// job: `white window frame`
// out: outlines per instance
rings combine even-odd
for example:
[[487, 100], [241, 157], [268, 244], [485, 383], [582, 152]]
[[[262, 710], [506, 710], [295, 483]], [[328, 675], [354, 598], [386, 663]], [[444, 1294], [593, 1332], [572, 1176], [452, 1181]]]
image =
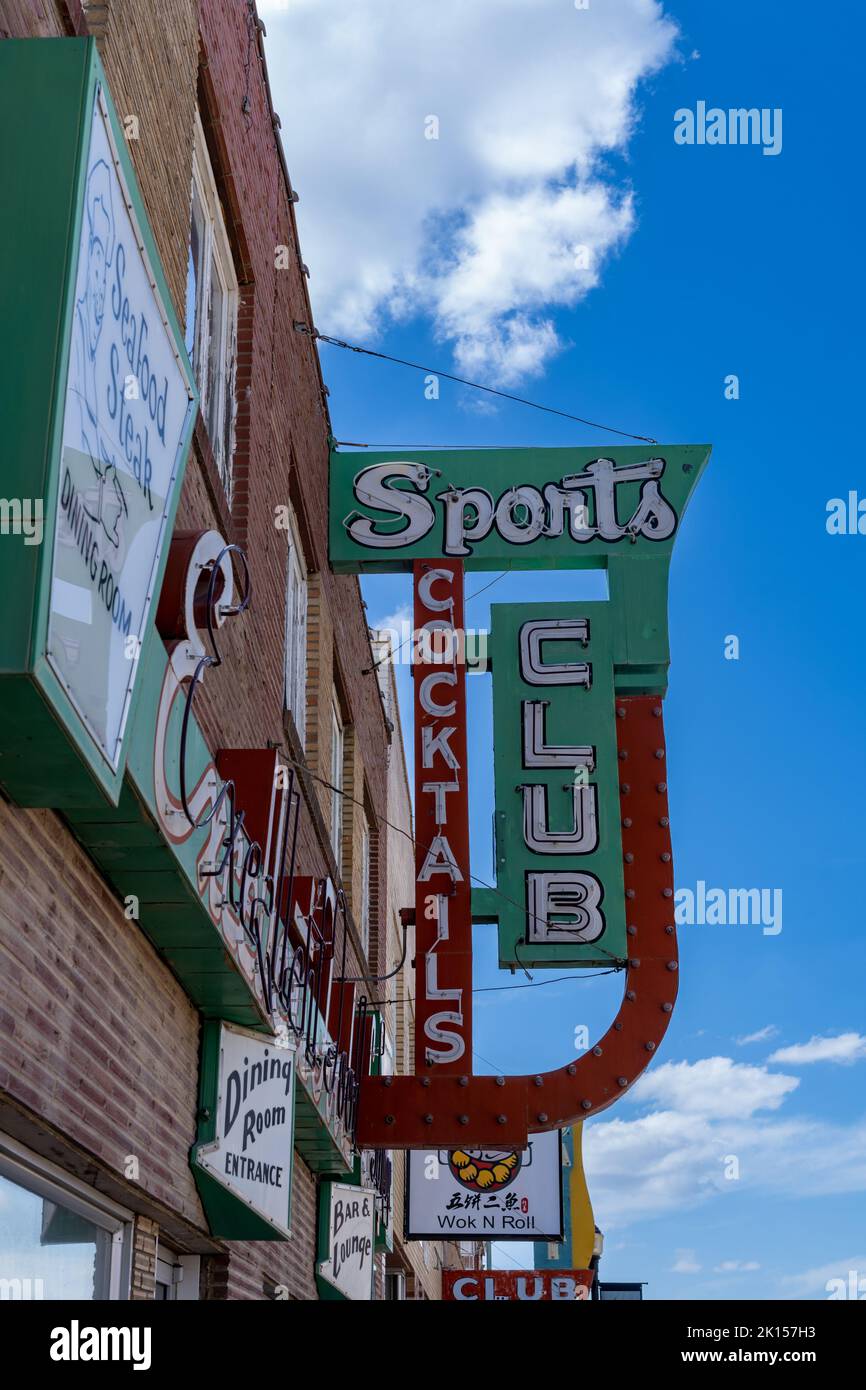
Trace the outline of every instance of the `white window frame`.
[[111, 1234], [108, 1267], [104, 1274], [102, 1287], [93, 1301], [126, 1301], [130, 1296], [133, 1235], [133, 1214], [55, 1164], [41, 1157], [7, 1135], [0, 1133], [0, 1176], [42, 1198], [63, 1206]]
[[290, 510], [289, 514], [287, 570], [284, 707], [292, 716], [302, 749], [305, 747], [306, 719], [307, 645], [308, 585], [306, 565], [294, 517]]
[[[200, 409], [207, 428], [215, 462], [230, 503], [232, 488], [232, 467], [235, 445], [235, 374], [239, 288], [225, 222], [207, 149], [201, 118], [196, 112], [193, 159], [193, 185], [205, 216], [204, 243], [201, 249], [202, 282], [197, 288], [193, 340], [193, 362], [200, 393]], [[209, 309], [214, 272], [223, 294], [223, 309], [218, 327], [217, 356], [223, 367], [219, 379], [215, 384], [210, 380], [210, 350]], [[213, 413], [219, 428], [212, 431], [209, 424]]]
[[193, 1255], [180, 1255], [158, 1240], [156, 1258], [155, 1286], [160, 1285], [168, 1288], [167, 1301], [199, 1301], [200, 1257]]
[[341, 871], [342, 858], [343, 804], [345, 745], [345, 730], [335, 693], [332, 697], [331, 755], [331, 840], [338, 871]]
[[358, 925], [365, 956], [369, 954], [371, 917], [370, 912], [371, 866], [371, 831], [366, 811], [361, 810], [361, 893]]

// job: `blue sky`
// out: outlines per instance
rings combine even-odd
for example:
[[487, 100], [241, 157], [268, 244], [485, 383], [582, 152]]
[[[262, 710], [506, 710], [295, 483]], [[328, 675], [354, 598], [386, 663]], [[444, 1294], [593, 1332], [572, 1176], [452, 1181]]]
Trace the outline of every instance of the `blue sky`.
[[[301, 1], [264, 7], [271, 77], [290, 167], [301, 194], [300, 229], [318, 327], [387, 352], [471, 376], [668, 443], [710, 441], [714, 455], [692, 501], [673, 555], [670, 610], [672, 669], [665, 708], [676, 885], [781, 889], [783, 931], [772, 937], [756, 926], [682, 926], [680, 998], [665, 1042], [644, 1083], [586, 1128], [585, 1153], [597, 1220], [606, 1232], [605, 1278], [648, 1280], [651, 1298], [826, 1298], [826, 1280], [855, 1268], [866, 1280], [866, 1020], [863, 1001], [864, 738], [866, 536], [827, 534], [827, 501], [866, 487], [855, 414], [864, 368], [852, 326], [862, 318], [862, 193], [845, 135], [859, 126], [861, 17], [795, 3], [667, 3], [592, 0], [592, 17], [552, 0], [537, 5], [532, 26], [523, 0], [497, 7], [479, 0], [475, 28], [464, 34], [450, 0], [438, 11], [453, 63], [418, 58], [420, 19], [391, 16], [384, 53], [366, 46], [377, 21], [369, 3], [322, 8]], [[426, 400], [421, 374], [324, 347], [322, 357], [337, 437], [377, 445], [610, 445], [612, 437], [442, 382], [439, 400]], [[477, 1068], [520, 1072], [567, 1061], [577, 1022], [604, 1031], [620, 988], [607, 978], [483, 996], [476, 1010]], [[707, 106], [782, 108], [783, 149], [674, 144], [674, 111]], [[489, 683], [471, 678], [473, 872], [489, 880], [492, 785]], [[468, 606], [467, 624], [487, 626], [490, 601], [595, 594], [581, 573], [503, 580]], [[556, 257], [556, 238], [583, 238], [597, 248], [597, 284], [578, 294]], [[407, 577], [364, 580], [372, 623], [409, 602]], [[300, 69], [354, 43], [360, 59], [317, 96]], [[605, 107], [603, 82], [587, 105], [574, 93], [592, 47], [625, 102]], [[502, 69], [508, 105], [475, 89], [497, 77], [481, 60], [487, 24]], [[476, 930], [477, 985], [500, 983], [489, 929]], [[575, 65], [574, 85], [558, 59], [549, 85], [535, 59], [551, 43]], [[566, 150], [534, 167], [525, 140]], [[420, 135], [425, 116], [443, 110], [438, 142]], [[531, 1265], [531, 1246], [510, 1247], [502, 1259]], [[539, 129], [547, 85], [563, 93]], [[739, 660], [724, 659], [726, 636], [739, 637]], [[724, 399], [728, 375], [739, 377], [739, 400]], [[727, 1155], [739, 1158], [739, 1179], [723, 1177]], [[590, 200], [579, 208], [561, 196], [575, 188]], [[469, 595], [491, 576], [467, 576]], [[526, 284], [535, 256], [545, 267]]]

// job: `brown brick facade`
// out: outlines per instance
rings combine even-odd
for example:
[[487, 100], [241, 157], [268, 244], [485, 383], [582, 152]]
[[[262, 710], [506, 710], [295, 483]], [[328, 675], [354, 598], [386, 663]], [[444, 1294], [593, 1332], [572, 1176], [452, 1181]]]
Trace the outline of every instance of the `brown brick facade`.
[[[80, 6], [72, 0], [0, 0], [0, 32], [6, 37], [59, 37], [87, 31], [96, 37], [118, 114], [137, 117], [138, 134], [129, 147], [179, 319], [184, 317], [195, 109], [199, 105], [229, 232], [240, 289], [234, 491], [228, 506], [200, 419], [187, 467], [177, 522], [178, 529], [216, 529], [245, 547], [254, 589], [251, 609], [225, 628], [223, 669], [209, 673], [195, 705], [211, 749], [277, 746], [294, 759], [300, 751], [283, 710], [287, 535], [275, 525], [275, 508], [291, 502], [298, 519], [309, 577], [306, 758], [311, 773], [330, 777], [331, 699], [336, 677], [346, 729], [346, 791], [367, 802], [371, 833], [371, 942], [386, 953], [387, 841], [375, 824], [386, 805], [389, 742], [358, 582], [329, 573], [327, 555], [328, 422], [315, 347], [292, 323], [311, 321], [290, 193], [281, 164], [253, 12], [237, 0], [164, 0], [153, 6], [125, 0]], [[317, 1181], [295, 1154], [291, 1242], [222, 1243], [211, 1240], [187, 1158], [196, 1128], [200, 1017], [192, 1002], [56, 812], [0, 805], [0, 1128], [73, 1171], [136, 1214], [130, 1296], [152, 1298], [157, 1240], [202, 1255], [202, 1297], [263, 1300], [284, 1287], [292, 1298], [313, 1299]], [[318, 875], [341, 871], [353, 905], [359, 895], [359, 808], [346, 801], [342, 864], [335, 866], [329, 843], [330, 792], [305, 775], [298, 871]], [[365, 970], [355, 930], [354, 975]], [[291, 249], [284, 269], [274, 267], [280, 246]], [[284, 132], [290, 158], [294, 133]]]

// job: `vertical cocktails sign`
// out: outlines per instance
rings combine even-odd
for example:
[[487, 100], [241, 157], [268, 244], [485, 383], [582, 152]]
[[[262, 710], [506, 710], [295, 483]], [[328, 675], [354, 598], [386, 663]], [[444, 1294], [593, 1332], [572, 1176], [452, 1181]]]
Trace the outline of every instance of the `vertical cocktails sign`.
[[472, 980], [471, 891], [469, 852], [463, 575], [461, 564], [446, 560], [434, 565], [416, 560], [414, 567], [414, 608], [415, 646], [413, 666], [415, 697], [416, 936], [417, 982], [415, 1010], [416, 1070], [421, 1075], [427, 1068], [471, 1070], [471, 998]]

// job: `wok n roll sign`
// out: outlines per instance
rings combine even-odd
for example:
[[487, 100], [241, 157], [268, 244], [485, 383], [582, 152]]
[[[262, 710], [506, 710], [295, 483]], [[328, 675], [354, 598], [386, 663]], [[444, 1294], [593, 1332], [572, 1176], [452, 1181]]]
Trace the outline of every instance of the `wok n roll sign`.
[[[414, 455], [333, 453], [331, 463], [331, 560], [337, 571], [412, 570], [414, 589], [416, 880], [416, 1075], [365, 1078], [359, 1099], [358, 1140], [362, 1145], [501, 1154], [528, 1152], [528, 1136], [571, 1124], [613, 1103], [643, 1072], [662, 1039], [676, 998], [678, 968], [662, 703], [668, 671], [667, 592], [671, 552], [689, 497], [709, 457], [706, 446], [627, 447], [602, 456], [588, 449], [445, 451]], [[586, 1054], [556, 1070], [529, 1076], [472, 1075], [472, 922], [498, 925], [500, 965], [508, 967], [604, 966], [624, 973], [623, 1003], [607, 1032]], [[466, 568], [563, 569], [598, 566], [608, 571], [608, 601], [494, 604], [488, 653], [493, 682], [493, 748], [479, 747], [466, 720], [463, 583]], [[468, 759], [494, 768], [496, 883], [474, 876], [469, 852]]]

